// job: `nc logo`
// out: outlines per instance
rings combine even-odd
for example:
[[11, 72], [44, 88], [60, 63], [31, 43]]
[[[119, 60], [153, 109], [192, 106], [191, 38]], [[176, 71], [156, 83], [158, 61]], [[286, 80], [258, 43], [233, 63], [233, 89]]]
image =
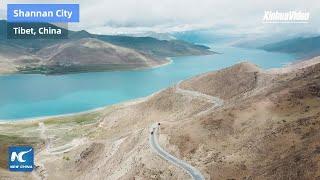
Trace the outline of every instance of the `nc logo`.
[[28, 153], [32, 151], [32, 147], [30, 150], [26, 151], [22, 151], [17, 154], [17, 152], [12, 152], [11, 157], [11, 161], [15, 161], [16, 159], [20, 162], [25, 162], [27, 161], [23, 159], [23, 156], [27, 153]]
[[28, 146], [12, 146], [8, 148], [8, 167], [10, 171], [32, 171], [34, 166], [34, 152], [32, 147]]

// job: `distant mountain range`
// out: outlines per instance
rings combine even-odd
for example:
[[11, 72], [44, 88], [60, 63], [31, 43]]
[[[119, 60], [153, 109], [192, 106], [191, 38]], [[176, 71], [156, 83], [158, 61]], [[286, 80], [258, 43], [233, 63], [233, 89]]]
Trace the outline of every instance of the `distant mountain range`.
[[302, 58], [312, 57], [320, 55], [320, 36], [317, 36], [313, 37], [300, 37], [292, 39], [282, 41], [265, 45], [260, 47], [262, 49], [269, 51], [281, 52], [294, 54]]
[[[150, 37], [155, 38], [159, 40], [168, 40], [168, 41], [172, 40], [176, 40], [178, 38], [176, 38], [170, 33], [161, 33], [149, 31], [147, 32], [140, 33], [130, 34], [124, 34], [124, 36], [139, 37]], [[179, 40], [184, 40], [182, 39], [181, 39]]]
[[[213, 54], [214, 52], [210, 51], [208, 47], [178, 40], [161, 40], [150, 37], [135, 37], [125, 36], [103, 35], [92, 34], [86, 31], [71, 31], [64, 29], [68, 34], [69, 39], [6, 39], [6, 33], [7, 22], [4, 20], [0, 20], [0, 73], [13, 73], [17, 72], [28, 73], [38, 73], [49, 74], [79, 72], [96, 71], [128, 69], [150, 67], [163, 64], [167, 62], [166, 57], [186, 56], [195, 55], [204, 55]], [[33, 26], [47, 26], [50, 24], [44, 23], [37, 23]]]

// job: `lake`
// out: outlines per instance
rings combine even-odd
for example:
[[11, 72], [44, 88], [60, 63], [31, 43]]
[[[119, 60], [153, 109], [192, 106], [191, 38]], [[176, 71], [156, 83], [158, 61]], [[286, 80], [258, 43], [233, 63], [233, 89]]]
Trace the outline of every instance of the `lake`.
[[147, 96], [157, 91], [171, 86], [180, 81], [205, 72], [216, 70], [227, 67], [242, 61], [248, 61], [256, 64], [265, 69], [269, 68], [280, 67], [296, 60], [295, 56], [287, 54], [268, 52], [262, 50], [210, 45], [213, 50], [222, 53], [213, 55], [172, 58], [173, 62], [171, 64], [157, 68], [140, 70], [86, 73], [48, 76], [44, 75], [33, 75], [21, 74], [0, 76], [0, 120], [16, 121], [20, 119], [59, 115], [80, 112], [137, 98]]

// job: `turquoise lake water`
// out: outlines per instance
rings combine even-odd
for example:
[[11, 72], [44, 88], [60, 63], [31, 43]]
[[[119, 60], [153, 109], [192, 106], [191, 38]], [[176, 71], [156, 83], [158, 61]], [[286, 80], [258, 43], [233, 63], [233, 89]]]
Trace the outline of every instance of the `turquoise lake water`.
[[155, 92], [173, 85], [180, 81], [202, 73], [219, 69], [235, 64], [242, 61], [248, 61], [256, 64], [265, 69], [269, 68], [280, 67], [293, 61], [297, 58], [292, 55], [279, 53], [273, 53], [255, 49], [247, 49], [224, 46], [216, 46], [212, 45], [211, 48], [215, 51], [223, 53], [206, 56], [197, 56], [173, 58], [172, 64], [153, 69], [129, 71], [102, 72], [73, 74], [52, 76], [38, 75], [26, 75], [22, 74], [16, 75], [0, 76], [0, 120], [12, 120], [65, 114], [80, 112], [137, 98], [147, 96]]

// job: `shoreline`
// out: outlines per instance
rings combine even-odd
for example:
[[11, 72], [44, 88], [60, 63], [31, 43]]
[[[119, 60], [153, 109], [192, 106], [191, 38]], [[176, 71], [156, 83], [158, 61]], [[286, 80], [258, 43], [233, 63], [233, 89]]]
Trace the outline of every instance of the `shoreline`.
[[1, 73], [0, 71], [0, 77], [2, 76], [19, 75], [40, 75], [47, 76], [64, 75], [76, 74], [85, 73], [93, 73], [110, 72], [114, 72], [129, 71], [133, 71], [149, 69], [153, 69], [168, 65], [172, 64], [173, 60], [172, 61], [172, 57], [167, 57], [163, 59], [167, 60], [164, 63], [152, 66], [143, 67], [139, 67], [130, 69], [119, 70], [119, 69], [112, 70], [100, 71], [96, 71], [78, 72], [71, 73], [57, 74], [52, 74], [34, 73], [22, 73], [18, 71], [16, 71], [8, 73]]
[[[43, 116], [26, 118], [10, 119], [0, 119], [0, 125], [3, 124], [17, 123], [30, 122], [30, 123], [38, 121], [42, 121], [53, 118], [58, 118], [69, 117], [74, 116], [87, 114], [101, 111], [109, 107], [116, 105], [125, 105], [131, 103], [136, 103], [157, 93], [163, 90], [162, 88], [161, 90], [160, 90], [149, 95], [145, 97], [138, 98], [131, 100], [126, 101], [113, 104], [100, 107], [83, 111], [71, 113], [62, 114], [54, 115]], [[164, 58], [168, 61], [167, 62], [162, 64], [150, 67], [140, 68], [129, 70], [132, 71], [148, 69], [154, 69], [169, 65], [173, 63], [173, 61], [171, 57], [166, 57], [168, 58]], [[18, 75], [18, 73], [16, 74], [0, 74], [0, 76], [13, 75]]]
[[10, 119], [0, 119], [0, 124], [8, 124], [13, 123], [26, 122], [30, 122], [41, 121], [53, 118], [59, 118], [75, 116], [80, 115], [92, 113], [100, 111], [110, 106], [113, 106], [111, 105], [107, 106], [105, 106], [88, 110], [84, 111], [77, 112], [73, 113], [69, 113], [56, 115], [52, 115], [36, 117], [32, 118], [33, 117], [28, 118]]
[[315, 56], [317, 57], [309, 58], [311, 59], [297, 60], [286, 64], [282, 64], [282, 67], [276, 68], [272, 68], [264, 70], [268, 73], [286, 73], [292, 70], [293, 69], [302, 69], [310, 65], [314, 65], [314, 64], [318, 63], [320, 56]]
[[[20, 123], [26, 122], [30, 122], [41, 121], [53, 118], [59, 118], [68, 117], [86, 114], [92, 113], [96, 112], [101, 111], [109, 107], [116, 105], [125, 105], [131, 103], [136, 103], [157, 93], [163, 90], [162, 88], [161, 90], [160, 90], [149, 95], [145, 97], [138, 98], [131, 100], [126, 101], [113, 104], [100, 107], [87, 110], [78, 112], [62, 114], [54, 115], [43, 116], [26, 118], [10, 119], [0, 119], [0, 125], [3, 124], [15, 123], [22, 122]], [[143, 68], [139, 68], [130, 70], [131, 71], [141, 70], [148, 69], [154, 69], [169, 65], [173, 63], [173, 61], [171, 57], [166, 57], [168, 58], [165, 58], [168, 62], [155, 66]], [[0, 72], [0, 76], [13, 75], [18, 75], [18, 73], [16, 74], [1, 74]]]
[[7, 124], [24, 123], [28, 123], [39, 122], [54, 118], [62, 118], [75, 116], [98, 112], [105, 110], [107, 108], [114, 106], [126, 106], [135, 104], [143, 102], [149, 98], [152, 97], [160, 92], [164, 90], [165, 89], [160, 89], [160, 90], [153, 93], [147, 96], [130, 100], [125, 101], [113, 104], [100, 107], [84, 111], [56, 115], [35, 117], [33, 119], [32, 117], [28, 118], [12, 119], [0, 119], [0, 125], [3, 124]]
[[[91, 109], [83, 111], [71, 113], [62, 114], [54, 115], [42, 116], [31, 118], [33, 117], [28, 118], [8, 119], [0, 119], [0, 124], [20, 123], [27, 122], [32, 122], [41, 121], [53, 118], [59, 118], [75, 116], [80, 115], [97, 112], [101, 111], [109, 107], [117, 105], [125, 105], [131, 103], [136, 103], [142, 100], [152, 96], [157, 93], [163, 90], [164, 89], [160, 89], [160, 90], [151, 94], [147, 96], [130, 100], [117, 103]], [[172, 64], [173, 62], [172, 58], [167, 56], [166, 60], [168, 60], [168, 62], [156, 66], [140, 68], [129, 70], [131, 71], [160, 68], [161, 67]], [[279, 71], [279, 69], [284, 69], [289, 68], [289, 67], [294, 65], [298, 59], [296, 59], [295, 62], [291, 62], [287, 64], [281, 64], [280, 67], [275, 68], [265, 69], [266, 72], [270, 72]], [[309, 61], [313, 59], [315, 58], [311, 59], [305, 60], [302, 61]], [[4, 74], [0, 74], [0, 76], [2, 75], [6, 75]], [[91, 72], [86, 72], [89, 73]], [[11, 74], [6, 74], [9, 75]]]
[[[173, 63], [172, 57], [166, 57], [168, 58], [164, 58], [168, 61], [162, 64], [157, 65], [148, 67], [145, 67], [135, 68], [128, 71], [132, 71], [143, 70], [154, 69], [169, 65]], [[119, 73], [119, 70], [116, 70], [116, 72], [118, 71]]]

